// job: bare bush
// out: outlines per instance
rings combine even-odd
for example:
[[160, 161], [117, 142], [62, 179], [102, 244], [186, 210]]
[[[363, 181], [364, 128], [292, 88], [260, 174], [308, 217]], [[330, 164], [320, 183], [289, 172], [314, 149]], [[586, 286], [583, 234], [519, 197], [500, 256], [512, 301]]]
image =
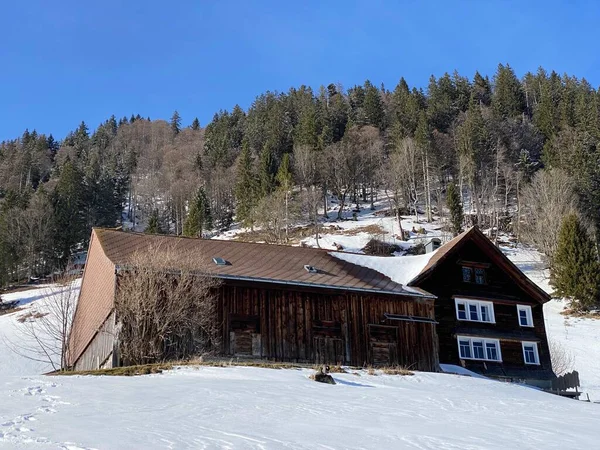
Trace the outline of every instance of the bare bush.
[[44, 293], [45, 300], [39, 302], [23, 315], [17, 318], [18, 322], [22, 324], [21, 337], [17, 342], [6, 342], [7, 346], [16, 353], [31, 360], [49, 364], [53, 370], [65, 370], [67, 366], [67, 356], [69, 352], [69, 347], [74, 345], [74, 341], [69, 339], [79, 293], [79, 289], [73, 277], [64, 277], [54, 285], [48, 288]]
[[184, 359], [213, 350], [219, 345], [219, 329], [216, 318], [217, 312], [217, 293], [218, 281], [210, 275], [208, 267], [201, 263], [198, 255], [187, 254], [173, 245], [157, 244], [135, 253], [129, 263], [128, 268], [119, 274], [115, 308], [120, 327], [119, 336], [121, 356], [125, 364], [143, 364], [168, 360]]
[[553, 340], [549, 340], [549, 346], [552, 368], [555, 374], [558, 376], [564, 375], [566, 373], [571, 372], [574, 368], [574, 364], [575, 360], [573, 354], [566, 349], [560, 342]]

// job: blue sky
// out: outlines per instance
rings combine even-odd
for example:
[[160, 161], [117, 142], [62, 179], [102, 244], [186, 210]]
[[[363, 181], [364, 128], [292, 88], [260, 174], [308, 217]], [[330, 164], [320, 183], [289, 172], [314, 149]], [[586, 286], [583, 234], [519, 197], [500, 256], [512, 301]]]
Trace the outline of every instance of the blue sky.
[[218, 109], [231, 109], [237, 102], [246, 109], [257, 95], [266, 90], [286, 91], [289, 87], [303, 84], [315, 87], [337, 81], [348, 87], [368, 79], [392, 89], [402, 75], [411, 84], [425, 87], [429, 76], [455, 70], [472, 78], [475, 70], [492, 75], [499, 62], [509, 62], [519, 76], [540, 66], [586, 78], [596, 87], [600, 82], [597, 29], [600, 17], [600, 3], [593, 1], [500, 1], [484, 0], [462, 1], [310, 1], [296, 2], [274, 1], [101, 1], [3, 0], [0, 5], [0, 140], [17, 137], [27, 128], [62, 138], [83, 120], [93, 129], [112, 114], [121, 117], [133, 114], [168, 119], [177, 108], [186, 126], [197, 116], [204, 127]]

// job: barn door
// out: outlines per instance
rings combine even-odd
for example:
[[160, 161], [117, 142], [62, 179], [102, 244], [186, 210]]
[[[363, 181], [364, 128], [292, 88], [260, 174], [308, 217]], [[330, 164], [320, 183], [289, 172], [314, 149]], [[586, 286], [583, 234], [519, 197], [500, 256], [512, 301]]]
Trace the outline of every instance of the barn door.
[[394, 326], [376, 325], [369, 325], [369, 338], [371, 362], [374, 365], [398, 365], [398, 328]]
[[333, 321], [322, 321], [315, 321], [313, 327], [313, 340], [315, 358], [315, 362], [319, 364], [342, 364], [346, 362], [345, 353], [345, 344], [342, 332], [341, 322]]
[[251, 356], [260, 357], [262, 353], [261, 337], [260, 330], [260, 317], [258, 316], [230, 314], [230, 328], [229, 332], [230, 346], [230, 354], [238, 356]]
[[315, 355], [315, 362], [318, 364], [343, 364], [345, 361], [344, 341], [340, 338], [324, 337], [314, 337]]

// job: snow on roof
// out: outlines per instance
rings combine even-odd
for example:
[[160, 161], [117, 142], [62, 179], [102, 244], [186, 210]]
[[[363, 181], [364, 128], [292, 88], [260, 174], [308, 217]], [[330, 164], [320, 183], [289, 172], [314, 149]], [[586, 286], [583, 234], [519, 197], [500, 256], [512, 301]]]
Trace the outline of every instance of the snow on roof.
[[385, 257], [339, 252], [331, 252], [330, 255], [350, 263], [372, 269], [388, 277], [393, 281], [405, 286], [419, 274], [427, 265], [432, 257], [436, 254], [438, 250], [422, 255], [414, 255], [394, 257]]

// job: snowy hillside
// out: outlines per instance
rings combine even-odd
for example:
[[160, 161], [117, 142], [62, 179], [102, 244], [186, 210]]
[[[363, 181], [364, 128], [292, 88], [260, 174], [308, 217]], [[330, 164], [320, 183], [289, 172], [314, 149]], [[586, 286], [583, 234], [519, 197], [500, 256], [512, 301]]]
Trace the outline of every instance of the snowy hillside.
[[123, 449], [171, 448], [312, 449], [319, 448], [352, 449], [361, 448], [384, 449], [587, 449], [597, 446], [600, 405], [564, 399], [523, 387], [486, 380], [446, 374], [420, 374], [410, 377], [335, 374], [336, 386], [316, 383], [308, 379], [309, 370], [280, 370], [236, 367], [228, 368], [203, 367], [198, 369], [188, 368], [142, 377], [27, 377], [7, 379], [0, 385], [0, 448], [78, 449], [82, 448]]
[[[597, 447], [599, 438], [600, 404], [576, 401], [558, 397], [527, 387], [498, 382], [480, 377], [469, 377], [447, 374], [417, 373], [413, 376], [370, 375], [365, 371], [333, 375], [338, 384], [334, 386], [315, 383], [309, 379], [310, 370], [280, 370], [239, 367], [185, 367], [159, 374], [136, 377], [48, 377], [39, 375], [49, 369], [49, 365], [27, 359], [9, 350], [23, 340], [23, 324], [18, 320], [29, 312], [42, 310], [49, 300], [47, 288], [41, 288], [5, 295], [6, 300], [20, 299], [23, 310], [0, 317], [0, 449], [38, 449], [225, 448], [277, 449], [283, 448], [506, 449], [518, 448], [529, 449], [588, 449]], [[565, 317], [560, 314], [564, 306], [558, 299], [545, 304], [546, 326], [550, 339], [560, 342], [574, 357], [575, 368], [580, 372], [582, 388], [595, 401], [600, 401], [600, 321]], [[321, 246], [333, 249], [335, 243], [357, 253], [372, 236], [367, 225], [377, 225], [387, 241], [394, 241], [398, 226], [393, 218], [376, 216], [368, 210], [355, 221], [331, 222], [337, 226], [321, 236]], [[524, 272], [544, 289], [549, 290], [547, 275], [540, 253], [520, 247], [505, 247], [504, 251]], [[409, 273], [414, 263], [423, 264], [424, 255], [383, 259], [378, 270]], [[428, 237], [441, 234], [436, 225], [414, 224], [407, 218], [402, 225], [407, 231], [424, 225]], [[234, 238], [235, 231], [220, 238]]]

